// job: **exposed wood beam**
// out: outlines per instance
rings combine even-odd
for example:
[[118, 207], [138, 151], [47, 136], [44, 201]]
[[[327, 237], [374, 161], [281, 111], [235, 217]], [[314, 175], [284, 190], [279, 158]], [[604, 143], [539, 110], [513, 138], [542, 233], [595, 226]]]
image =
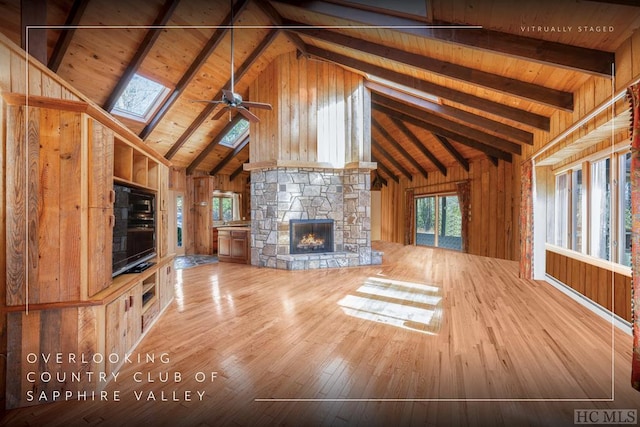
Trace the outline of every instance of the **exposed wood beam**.
[[389, 134], [386, 129], [382, 126], [380, 124], [376, 119], [372, 117], [371, 120], [372, 126], [403, 156], [405, 160], [412, 164], [424, 177], [426, 180], [428, 177], [428, 171], [409, 153], [397, 142], [395, 140], [393, 136]]
[[[268, 0], [253, 0], [258, 6], [269, 18], [272, 24], [276, 26], [282, 26], [284, 22], [283, 18], [275, 8], [271, 4]], [[298, 52], [306, 56], [306, 45], [298, 35], [292, 32], [285, 32], [286, 35], [293, 44], [295, 45]]]
[[496, 167], [498, 166], [499, 161], [496, 157], [488, 155], [487, 156], [487, 157], [492, 164]]
[[433, 134], [440, 142], [442, 145], [452, 156], [465, 170], [465, 171], [469, 172], [470, 168], [469, 163], [455, 148], [445, 137], [435, 134]]
[[[182, 93], [204, 63], [221, 42], [229, 29], [229, 25], [232, 16], [230, 12], [221, 22], [222, 27], [216, 29], [216, 30], [199, 53], [170, 94], [164, 101], [139, 135], [142, 140], [146, 139], [160, 122], [164, 116]], [[233, 14], [235, 20], [240, 14], [248, 4], [250, 0], [241, 0], [234, 5]]]
[[45, 26], [47, 23], [47, 0], [20, 0], [21, 47], [33, 57], [42, 63], [47, 65], [47, 33], [46, 29], [36, 28], [29, 28], [27, 27]]
[[[218, 105], [213, 103], [208, 103], [202, 111], [177, 140], [164, 157], [170, 160], [180, 148], [189, 138], [202, 124]], [[272, 29], [270, 32], [235, 72], [233, 77], [236, 83], [246, 74], [251, 67], [276, 38], [280, 31], [279, 29]], [[231, 87], [231, 77], [212, 99], [217, 101], [222, 98], [222, 90]]]
[[392, 172], [385, 164], [372, 153], [371, 157], [373, 161], [377, 163], [377, 168], [384, 173], [390, 178], [394, 180], [397, 183], [399, 183], [399, 177]]
[[389, 98], [409, 104], [416, 108], [439, 115], [454, 118], [463, 122], [478, 126], [493, 132], [504, 136], [513, 141], [533, 145], [533, 134], [529, 132], [462, 110], [451, 106], [435, 103], [381, 84], [367, 80], [364, 85], [372, 91], [380, 94]]
[[378, 94], [371, 94], [372, 103], [379, 105], [416, 117], [422, 121], [472, 139], [477, 141], [487, 146], [492, 147], [506, 152], [521, 155], [521, 145], [512, 142], [486, 133], [459, 123], [451, 121], [415, 108], [410, 107], [400, 102], [385, 97]]
[[390, 117], [391, 120], [402, 133], [408, 138], [412, 145], [421, 151], [434, 165], [445, 177], [447, 175], [447, 171], [446, 167], [417, 137], [403, 122], [395, 118]]
[[506, 152], [494, 147], [483, 144], [473, 139], [441, 127], [430, 124], [410, 115], [400, 112], [378, 104], [373, 104], [373, 108], [391, 117], [394, 117], [404, 122], [413, 124], [429, 131], [430, 132], [438, 134], [454, 140], [462, 144], [475, 149], [485, 154], [489, 154], [509, 162], [513, 161], [511, 153]]
[[557, 90], [494, 74], [431, 58], [426, 56], [404, 51], [324, 29], [319, 29], [309, 26], [305, 28], [304, 24], [292, 21], [285, 21], [286, 26], [295, 27], [294, 32], [327, 42], [389, 60], [397, 62], [462, 82], [478, 86], [565, 111], [573, 112], [573, 93]]
[[48, 68], [55, 72], [57, 72], [68, 47], [76, 30], [76, 27], [80, 22], [89, 0], [75, 0], [72, 5], [71, 9], [64, 24], [66, 28], [62, 29], [56, 43], [48, 62]]
[[189, 165], [186, 170], [186, 174], [188, 175], [192, 174], [197, 167], [209, 154], [219, 143], [224, 137], [242, 118], [241, 114], [236, 114], [213, 139], [199, 154]]
[[209, 172], [209, 175], [215, 175], [218, 173], [234, 158], [247, 146], [250, 140], [249, 134], [248, 136], [247, 134], [243, 141], [236, 147], [218, 164]]
[[390, 154], [384, 149], [380, 143], [379, 143], [372, 137], [371, 144], [372, 142], [372, 148], [374, 148], [399, 171], [408, 179], [412, 182], [412, 176], [410, 172], [403, 166]]
[[156, 19], [152, 25], [154, 27], [149, 29], [130, 62], [113, 90], [106, 101], [103, 105], [103, 109], [109, 112], [111, 111], [144, 60], [150, 51], [153, 45], [162, 32], [162, 27], [166, 25], [178, 5], [180, 0], [166, 0]]
[[521, 59], [609, 78], [611, 77], [611, 64], [616, 60], [613, 53], [511, 34], [480, 28], [459, 29], [460, 24], [456, 24], [458, 29], [446, 28], [452, 24], [440, 21], [431, 24], [443, 26], [439, 28], [425, 25], [422, 21], [398, 17], [320, 1], [306, 1], [302, 3], [290, 0], [277, 0], [280, 2], [292, 4], [314, 12], [340, 18], [344, 18], [367, 25], [381, 25], [387, 27], [393, 27], [393, 31], [407, 33], [421, 37], [501, 54]]
[[413, 87], [421, 91], [485, 112], [502, 117], [542, 130], [550, 131], [550, 118], [532, 113], [482, 98], [474, 96], [464, 92], [448, 88], [410, 76], [348, 57], [337, 53], [324, 50], [313, 46], [307, 45], [308, 54], [340, 65], [362, 71], [404, 86]]
[[244, 172], [244, 164], [241, 164], [230, 176], [230, 181], [232, 181], [239, 175], [243, 172]]

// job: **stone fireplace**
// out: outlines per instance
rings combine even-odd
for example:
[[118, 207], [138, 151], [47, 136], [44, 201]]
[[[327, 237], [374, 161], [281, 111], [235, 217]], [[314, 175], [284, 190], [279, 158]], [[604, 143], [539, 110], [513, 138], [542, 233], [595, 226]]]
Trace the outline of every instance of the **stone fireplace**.
[[[252, 259], [252, 265], [291, 270], [356, 266], [381, 263], [381, 254], [371, 250], [370, 197], [370, 170], [364, 169], [273, 168], [268, 170], [251, 171]], [[301, 239], [312, 232], [316, 240], [324, 232], [328, 226], [332, 236], [324, 235], [323, 248], [300, 245], [301, 252], [297, 250]]]
[[336, 65], [306, 58], [292, 52], [276, 57], [250, 86], [250, 99], [272, 104], [273, 110], [255, 110], [261, 121], [251, 123], [250, 161], [243, 168], [251, 172], [251, 263], [256, 266], [292, 270], [372, 265], [381, 263], [381, 254], [371, 250], [371, 218], [370, 175], [376, 164], [371, 162], [371, 109], [370, 95], [362, 77]]

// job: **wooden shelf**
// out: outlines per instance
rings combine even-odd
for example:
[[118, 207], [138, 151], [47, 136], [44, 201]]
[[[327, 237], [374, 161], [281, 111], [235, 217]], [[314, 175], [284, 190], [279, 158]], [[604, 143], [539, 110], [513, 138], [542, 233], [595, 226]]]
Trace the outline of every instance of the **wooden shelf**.
[[124, 183], [132, 184], [140, 187], [154, 190], [158, 190], [160, 186], [159, 173], [159, 163], [148, 156], [148, 154], [138, 150], [128, 143], [119, 139], [116, 137], [114, 141], [114, 180]]

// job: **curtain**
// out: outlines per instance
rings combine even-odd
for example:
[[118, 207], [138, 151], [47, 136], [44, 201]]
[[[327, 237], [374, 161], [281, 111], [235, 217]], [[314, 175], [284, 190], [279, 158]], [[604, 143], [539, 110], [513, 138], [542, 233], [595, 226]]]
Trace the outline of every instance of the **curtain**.
[[470, 216], [470, 190], [471, 186], [469, 180], [457, 183], [457, 193], [461, 214], [461, 220], [462, 252], [468, 253], [469, 245], [468, 241]]
[[240, 206], [241, 208], [240, 196], [238, 193], [234, 193], [232, 197], [233, 198], [232, 209], [232, 221], [236, 221], [240, 220]]
[[632, 275], [632, 293], [631, 297], [632, 309], [633, 344], [631, 383], [635, 389], [640, 390], [640, 280], [638, 273], [640, 266], [640, 82], [628, 88], [627, 93], [631, 106], [631, 193], [632, 215], [631, 259]]
[[533, 210], [534, 196], [533, 187], [534, 173], [533, 160], [529, 160], [522, 163], [521, 178], [521, 189], [520, 226], [520, 262], [519, 277], [527, 279], [533, 279]]
[[407, 189], [405, 192], [405, 213], [404, 211], [405, 228], [404, 245], [410, 245], [414, 243], [415, 212], [415, 206], [414, 189]]

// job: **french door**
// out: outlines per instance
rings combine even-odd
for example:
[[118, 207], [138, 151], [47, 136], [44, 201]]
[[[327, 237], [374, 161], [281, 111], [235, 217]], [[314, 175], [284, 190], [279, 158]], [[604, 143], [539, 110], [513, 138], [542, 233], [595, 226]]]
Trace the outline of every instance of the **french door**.
[[462, 239], [461, 235], [462, 225], [462, 217], [457, 194], [439, 194], [415, 198], [415, 241], [417, 245], [436, 247], [451, 249], [460, 251], [462, 248]]

